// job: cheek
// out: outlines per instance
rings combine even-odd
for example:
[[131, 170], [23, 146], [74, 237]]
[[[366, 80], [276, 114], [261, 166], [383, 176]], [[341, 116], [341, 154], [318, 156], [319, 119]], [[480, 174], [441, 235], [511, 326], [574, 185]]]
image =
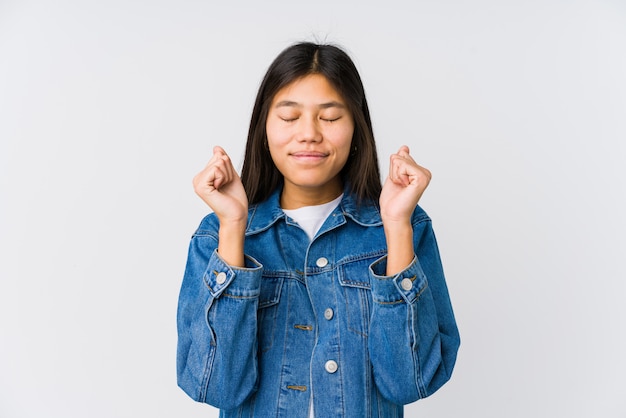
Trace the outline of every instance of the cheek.
[[339, 132], [337, 132], [336, 140], [337, 146], [341, 148], [346, 154], [350, 153], [352, 146], [352, 141], [354, 130], [352, 127], [348, 126], [343, 129]]
[[288, 131], [278, 126], [275, 123], [269, 122], [266, 125], [266, 134], [267, 140], [269, 145], [276, 144], [280, 144], [286, 141], [288, 137]]

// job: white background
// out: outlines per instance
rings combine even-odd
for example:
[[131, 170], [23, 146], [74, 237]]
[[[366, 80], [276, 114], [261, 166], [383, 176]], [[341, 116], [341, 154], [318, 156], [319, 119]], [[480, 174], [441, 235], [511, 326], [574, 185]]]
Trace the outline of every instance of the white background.
[[0, 418], [217, 417], [216, 409], [190, 401], [175, 384], [175, 311], [189, 238], [208, 208], [192, 192], [191, 177], [204, 166], [213, 144], [222, 144], [240, 165], [254, 95], [268, 64], [285, 47], [298, 40], [324, 40], [344, 45], [359, 67], [368, 95], [383, 168], [389, 154], [406, 142], [417, 160], [435, 173], [421, 204], [433, 218], [463, 342], [453, 378], [438, 394], [406, 407], [407, 417], [626, 417], [626, 266], [625, 186], [626, 138], [626, 4], [618, 0], [445, 1], [367, 2], [362, 1], [266, 2], [157, 1], [0, 0]]

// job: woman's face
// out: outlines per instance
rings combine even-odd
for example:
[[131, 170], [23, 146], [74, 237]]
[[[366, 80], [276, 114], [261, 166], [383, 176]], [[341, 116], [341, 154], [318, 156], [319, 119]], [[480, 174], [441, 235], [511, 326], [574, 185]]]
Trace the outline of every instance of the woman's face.
[[339, 174], [350, 154], [354, 125], [353, 118], [343, 98], [331, 85], [325, 77], [319, 74], [312, 74], [299, 79], [279, 90], [272, 101], [266, 123], [266, 129], [270, 154], [276, 166], [284, 177], [284, 184], [282, 202], [284, 208], [289, 209], [306, 205], [325, 203], [337, 197], [344, 190]]

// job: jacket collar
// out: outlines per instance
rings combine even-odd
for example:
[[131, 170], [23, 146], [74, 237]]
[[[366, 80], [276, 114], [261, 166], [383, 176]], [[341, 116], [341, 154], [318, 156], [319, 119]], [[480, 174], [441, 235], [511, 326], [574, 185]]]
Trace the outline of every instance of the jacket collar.
[[[279, 187], [264, 201], [254, 205], [249, 208], [248, 224], [246, 232], [246, 235], [252, 235], [263, 231], [269, 228], [280, 219], [284, 219], [286, 215], [280, 206], [280, 195], [283, 187]], [[382, 219], [377, 205], [370, 202], [364, 202], [359, 207], [348, 186], [344, 187], [344, 194], [340, 203], [333, 213], [337, 215], [339, 223], [345, 222], [345, 218], [349, 218], [358, 224], [365, 226], [377, 226], [382, 225]]]

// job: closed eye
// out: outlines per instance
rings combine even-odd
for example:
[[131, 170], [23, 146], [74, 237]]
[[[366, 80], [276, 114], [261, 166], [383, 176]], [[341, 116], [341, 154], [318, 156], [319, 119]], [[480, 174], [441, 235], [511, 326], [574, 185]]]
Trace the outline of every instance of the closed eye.
[[342, 116], [335, 118], [322, 118], [320, 119], [326, 122], [330, 122], [331, 123], [336, 121], [342, 118], [340, 117]]

